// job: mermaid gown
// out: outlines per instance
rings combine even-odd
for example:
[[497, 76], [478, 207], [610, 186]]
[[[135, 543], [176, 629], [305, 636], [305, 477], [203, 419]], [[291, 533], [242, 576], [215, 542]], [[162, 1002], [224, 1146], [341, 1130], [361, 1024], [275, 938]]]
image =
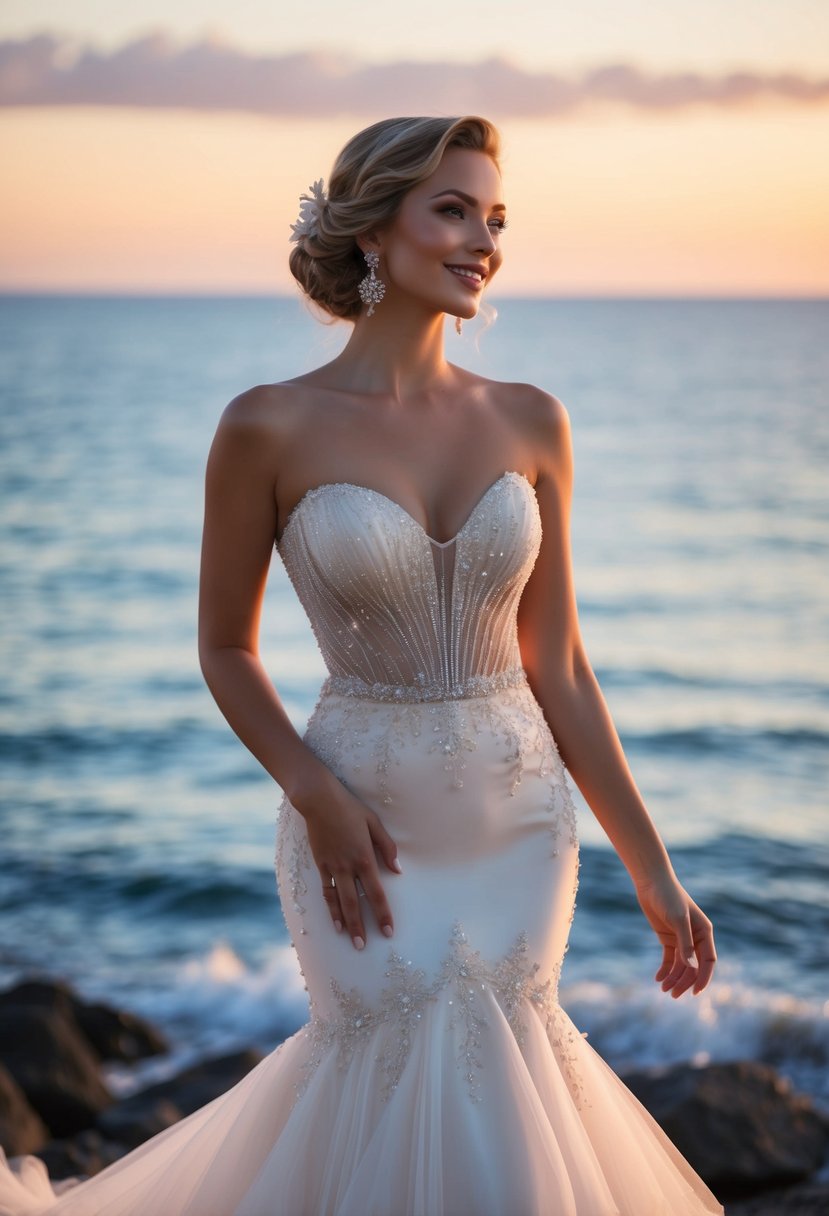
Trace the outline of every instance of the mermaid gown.
[[397, 844], [402, 875], [380, 870], [396, 926], [392, 939], [383, 938], [366, 906], [367, 944], [361, 953], [332, 925], [301, 815], [283, 798], [276, 834], [276, 873], [281, 905], [309, 992], [311, 1019], [229, 1091], [92, 1178], [55, 1197], [41, 1163], [24, 1157], [20, 1175], [0, 1169], [0, 1214], [79, 1216], [689, 1216], [723, 1209], [637, 1100], [588, 1044], [558, 1003], [558, 979], [574, 908], [579, 865], [575, 815], [556, 744], [521, 666], [516, 624], [518, 602], [541, 543], [541, 523], [533, 487], [522, 475], [508, 471], [489, 487], [453, 540], [438, 543], [398, 504], [377, 491], [347, 483], [326, 483], [306, 493], [290, 516], [277, 548], [310, 621], [329, 672], [305, 732], [306, 743], [356, 796], [378, 812]]

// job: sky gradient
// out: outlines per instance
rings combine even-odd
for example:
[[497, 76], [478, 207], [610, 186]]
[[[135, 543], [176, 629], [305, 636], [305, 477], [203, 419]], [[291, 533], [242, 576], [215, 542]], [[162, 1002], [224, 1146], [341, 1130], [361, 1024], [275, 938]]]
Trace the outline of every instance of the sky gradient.
[[553, 7], [518, 21], [503, 6], [459, 0], [448, 13], [430, 0], [418, 8], [416, 50], [407, 20], [396, 30], [374, 2], [350, 14], [324, 0], [280, 28], [273, 5], [244, 0], [230, 12], [209, 0], [182, 0], [172, 13], [151, 2], [135, 13], [89, 0], [62, 8], [58, 27], [51, 4], [7, 0], [0, 18], [0, 150], [3, 166], [4, 222], [0, 231], [0, 290], [225, 291], [292, 292], [287, 266], [288, 239], [302, 190], [328, 171], [339, 148], [358, 128], [387, 115], [403, 113], [481, 113], [499, 123], [504, 139], [504, 191], [510, 222], [496, 295], [826, 295], [829, 291], [829, 134], [829, 7], [809, 0], [784, 5], [734, 0], [725, 13], [712, 3], [678, 0], [668, 11], [628, 0], [613, 5], [588, 2], [575, 14]]

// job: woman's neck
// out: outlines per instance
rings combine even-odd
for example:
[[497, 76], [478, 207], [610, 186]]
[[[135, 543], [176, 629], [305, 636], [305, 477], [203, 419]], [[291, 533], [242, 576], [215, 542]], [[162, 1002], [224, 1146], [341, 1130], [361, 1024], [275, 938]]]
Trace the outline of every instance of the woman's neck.
[[385, 313], [383, 300], [372, 316], [361, 315], [355, 323], [351, 337], [340, 355], [327, 365], [327, 370], [336, 371], [338, 386], [352, 391], [386, 396], [402, 402], [446, 382], [451, 376], [452, 370], [444, 355], [444, 314], [411, 309], [389, 308]]

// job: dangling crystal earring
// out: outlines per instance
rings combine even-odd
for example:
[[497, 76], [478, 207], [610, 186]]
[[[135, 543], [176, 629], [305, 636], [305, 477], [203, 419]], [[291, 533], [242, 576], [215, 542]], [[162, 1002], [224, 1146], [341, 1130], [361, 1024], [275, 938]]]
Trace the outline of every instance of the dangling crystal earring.
[[462, 318], [458, 316], [455, 321], [455, 325], [456, 333], [460, 336], [462, 333]]
[[362, 279], [358, 286], [358, 292], [363, 302], [369, 305], [367, 312], [367, 316], [373, 315], [376, 304], [380, 302], [385, 294], [386, 286], [384, 282], [376, 277], [375, 272], [376, 268], [379, 264], [379, 256], [376, 251], [368, 250], [364, 255], [369, 268], [369, 274]]

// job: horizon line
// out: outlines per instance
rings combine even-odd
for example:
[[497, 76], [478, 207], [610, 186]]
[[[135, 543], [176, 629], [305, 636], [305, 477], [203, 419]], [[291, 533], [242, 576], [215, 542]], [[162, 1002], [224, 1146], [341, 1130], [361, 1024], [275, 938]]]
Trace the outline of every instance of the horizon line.
[[[703, 290], [699, 292], [621, 291], [553, 291], [542, 293], [507, 292], [489, 299], [494, 305], [502, 301], [529, 302], [594, 300], [639, 301], [658, 301], [813, 302], [829, 302], [829, 290], [817, 293], [763, 291], [754, 293]], [[159, 289], [153, 288], [93, 288], [5, 287], [0, 284], [0, 299], [35, 298], [142, 299], [256, 299], [291, 302], [312, 308], [300, 296], [281, 291], [218, 288], [205, 290], [186, 288]]]

